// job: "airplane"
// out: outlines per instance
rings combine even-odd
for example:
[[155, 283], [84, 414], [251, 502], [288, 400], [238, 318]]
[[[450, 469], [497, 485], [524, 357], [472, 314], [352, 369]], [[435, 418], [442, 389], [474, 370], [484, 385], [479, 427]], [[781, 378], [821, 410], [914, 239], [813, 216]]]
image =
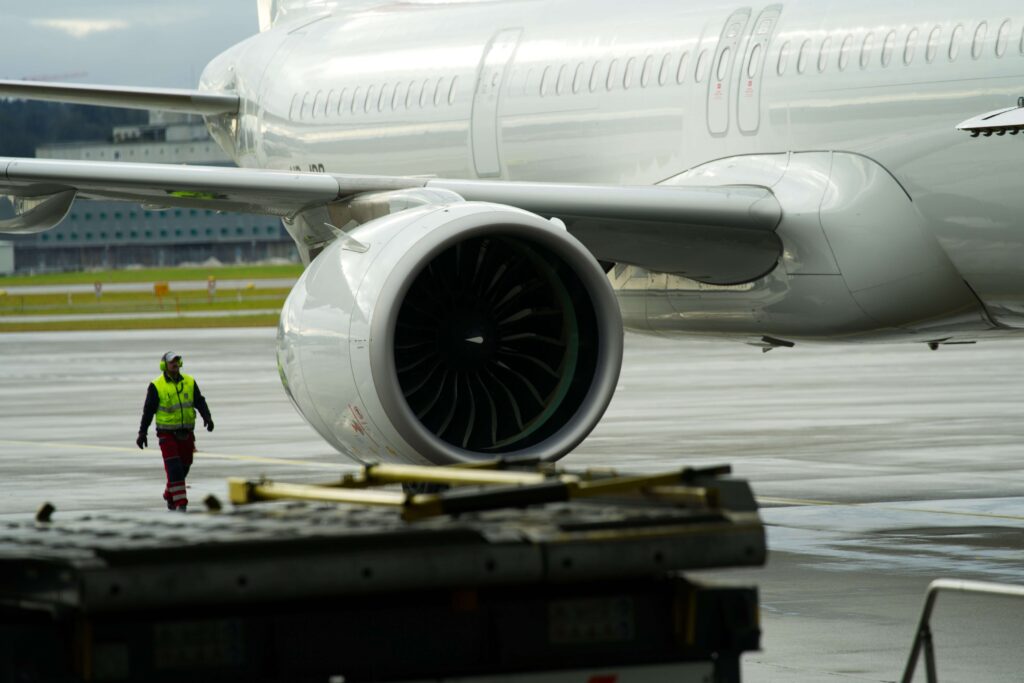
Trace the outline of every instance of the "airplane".
[[258, 0], [260, 32], [210, 62], [195, 91], [4, 81], [0, 96], [199, 113], [238, 169], [0, 158], [0, 190], [15, 210], [0, 232], [37, 232], [58, 225], [76, 197], [280, 215], [307, 267], [282, 308], [276, 358], [284, 388], [301, 415], [338, 451], [360, 462], [469, 463], [501, 457], [555, 460], [574, 450], [599, 421], [617, 387], [625, 329], [656, 335], [716, 337], [771, 349], [817, 342], [957, 344], [1017, 333], [1024, 322], [1024, 7], [1008, 1], [912, 3], [797, 0], [763, 5], [639, 0], [625, 5], [607, 0]]

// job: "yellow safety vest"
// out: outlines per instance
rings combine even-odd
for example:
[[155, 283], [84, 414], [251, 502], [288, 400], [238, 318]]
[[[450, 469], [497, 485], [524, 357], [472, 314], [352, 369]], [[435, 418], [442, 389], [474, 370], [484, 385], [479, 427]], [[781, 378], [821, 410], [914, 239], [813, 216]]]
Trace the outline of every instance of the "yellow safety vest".
[[182, 374], [179, 383], [168, 382], [165, 375], [161, 373], [152, 383], [158, 391], [160, 403], [156, 413], [155, 421], [157, 429], [171, 430], [184, 429], [193, 429], [195, 425], [194, 393], [195, 389], [195, 381], [191, 376]]

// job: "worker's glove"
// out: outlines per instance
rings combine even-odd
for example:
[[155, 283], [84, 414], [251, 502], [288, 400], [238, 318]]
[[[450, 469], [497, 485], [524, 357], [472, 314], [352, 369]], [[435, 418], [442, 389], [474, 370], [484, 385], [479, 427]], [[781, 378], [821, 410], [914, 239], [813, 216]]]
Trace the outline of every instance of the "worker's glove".
[[148, 438], [146, 432], [140, 432], [137, 438], [136, 443], [140, 449], [144, 449], [148, 444]]
[[212, 432], [214, 429], [214, 423], [211, 416], [210, 420], [204, 418], [204, 426], [208, 432]]

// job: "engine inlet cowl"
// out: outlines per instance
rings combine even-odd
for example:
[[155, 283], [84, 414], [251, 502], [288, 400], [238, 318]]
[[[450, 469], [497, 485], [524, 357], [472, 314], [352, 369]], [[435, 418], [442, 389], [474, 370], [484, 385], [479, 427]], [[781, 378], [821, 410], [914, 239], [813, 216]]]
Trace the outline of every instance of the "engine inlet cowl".
[[284, 307], [279, 336], [279, 358], [283, 381], [298, 409], [334, 447], [360, 460], [388, 460], [440, 464], [468, 462], [500, 456], [557, 459], [574, 448], [597, 424], [613, 393], [621, 364], [622, 330], [618, 307], [606, 276], [591, 255], [563, 229], [538, 216], [500, 205], [462, 203], [409, 210], [368, 223], [352, 233], [353, 238], [371, 249], [361, 254], [346, 250], [344, 244], [333, 244], [311, 264]]

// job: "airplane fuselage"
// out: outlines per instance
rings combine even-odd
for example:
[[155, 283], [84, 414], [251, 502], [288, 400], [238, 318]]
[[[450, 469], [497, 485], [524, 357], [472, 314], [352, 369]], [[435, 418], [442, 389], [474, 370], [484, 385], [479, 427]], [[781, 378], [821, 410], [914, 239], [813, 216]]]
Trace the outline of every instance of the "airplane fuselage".
[[204, 74], [204, 88], [238, 90], [244, 104], [236, 128], [215, 130], [242, 166], [329, 172], [643, 185], [702, 183], [777, 185], [784, 210], [808, 223], [779, 227], [786, 251], [776, 270], [761, 279], [732, 286], [704, 286], [690, 279], [621, 266], [611, 273], [629, 327], [660, 332], [728, 334], [743, 337], [958, 340], [1024, 327], [1024, 135], [970, 139], [955, 124], [979, 113], [1011, 105], [1024, 93], [1024, 13], [1017, 2], [917, 3], [802, 1], [752, 6], [643, 0], [625, 6], [605, 0], [513, 0], [439, 4], [400, 3], [346, 13], [314, 13], [276, 26], [225, 53]]

